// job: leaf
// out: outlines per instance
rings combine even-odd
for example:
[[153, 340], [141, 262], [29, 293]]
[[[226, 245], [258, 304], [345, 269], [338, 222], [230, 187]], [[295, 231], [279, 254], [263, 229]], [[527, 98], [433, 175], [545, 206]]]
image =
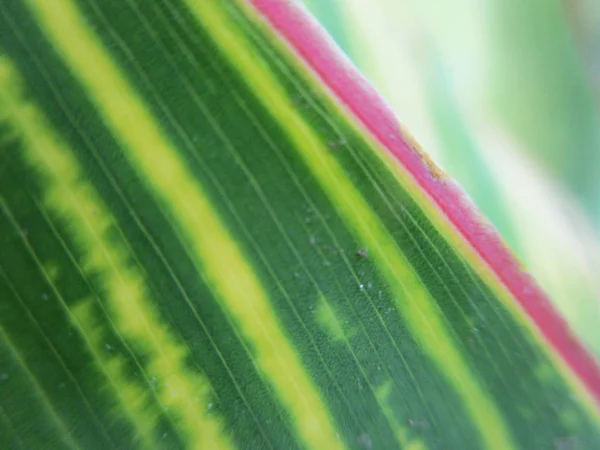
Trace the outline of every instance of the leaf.
[[26, 0], [3, 7], [0, 17], [1, 216], [0, 287], [0, 447], [5, 448], [386, 448], [511, 448], [592, 447], [600, 442], [597, 402], [600, 398], [600, 371], [535, 285], [453, 183], [413, 144], [407, 145], [391, 113], [355, 70], [340, 58], [314, 22], [294, 3], [274, 1], [167, 0], [111, 2]]

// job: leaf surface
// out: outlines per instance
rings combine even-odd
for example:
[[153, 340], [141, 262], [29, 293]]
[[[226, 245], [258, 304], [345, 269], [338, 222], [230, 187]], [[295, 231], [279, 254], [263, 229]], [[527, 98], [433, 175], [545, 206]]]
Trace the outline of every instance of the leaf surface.
[[274, 1], [159, 0], [153, 1], [31, 0], [9, 3], [0, 11], [0, 218], [0, 446], [8, 448], [362, 448], [546, 448], [563, 445], [592, 446], [600, 440], [597, 404], [600, 388], [598, 368], [486, 223], [471, 209], [457, 187], [413, 144], [408, 146], [390, 112], [358, 74], [336, 55], [315, 24], [291, 3]]

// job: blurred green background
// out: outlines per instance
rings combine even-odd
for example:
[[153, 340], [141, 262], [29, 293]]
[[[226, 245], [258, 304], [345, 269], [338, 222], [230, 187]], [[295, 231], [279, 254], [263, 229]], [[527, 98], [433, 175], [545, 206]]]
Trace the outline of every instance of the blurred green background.
[[394, 109], [400, 122], [450, 175], [455, 178], [496, 227], [510, 246], [546, 291], [574, 329], [596, 355], [600, 353], [600, 0], [304, 0], [305, 4], [343, 50]]

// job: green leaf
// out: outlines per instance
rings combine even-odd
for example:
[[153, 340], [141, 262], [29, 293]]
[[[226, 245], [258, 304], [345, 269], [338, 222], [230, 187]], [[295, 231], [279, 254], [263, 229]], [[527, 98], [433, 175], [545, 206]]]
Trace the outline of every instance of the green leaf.
[[406, 142], [391, 112], [296, 4], [278, 1], [162, 0], [151, 1], [25, 0], [0, 9], [0, 447], [5, 448], [411, 448], [549, 448], [567, 445], [590, 448], [600, 443], [599, 415], [600, 375], [595, 362], [575, 340], [539, 290], [457, 188], [412, 142]]

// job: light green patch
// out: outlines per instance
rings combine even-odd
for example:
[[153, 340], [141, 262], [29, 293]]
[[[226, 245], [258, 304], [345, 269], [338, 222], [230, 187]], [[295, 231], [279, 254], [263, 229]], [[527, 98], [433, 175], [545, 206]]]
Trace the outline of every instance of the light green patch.
[[534, 375], [540, 382], [545, 383], [550, 383], [555, 376], [553, 369], [550, 365], [546, 364], [538, 364], [534, 369]]
[[466, 319], [466, 321], [470, 328], [474, 328], [475, 327], [477, 323], [477, 319], [475, 317], [471, 316], [467, 316]]
[[519, 412], [523, 417], [524, 418], [529, 420], [534, 418], [534, 413], [532, 408], [528, 406], [519, 406], [518, 409]]
[[573, 409], [566, 408], [560, 412], [560, 419], [564, 426], [569, 429], [574, 430], [578, 429], [580, 424], [580, 417], [578, 412]]
[[387, 405], [389, 400], [389, 397], [391, 393], [393, 388], [393, 384], [392, 380], [388, 380], [383, 384], [376, 389], [376, 396], [381, 404], [383, 405]]
[[319, 300], [318, 305], [315, 312], [317, 317], [317, 321], [321, 324], [332, 338], [333, 340], [338, 341], [344, 340], [345, 333], [341, 323], [334, 309], [323, 295]]
[[44, 269], [48, 276], [52, 281], [56, 281], [59, 275], [60, 271], [60, 270], [57, 264], [51, 262], [49, 263], [44, 264]]
[[390, 396], [393, 389], [393, 382], [390, 379], [376, 389], [375, 393], [383, 412], [391, 426], [397, 441], [402, 449], [417, 450], [426, 450], [427, 448], [426, 444], [420, 439], [410, 436], [410, 430], [396, 416], [391, 405]]
[[422, 440], [417, 439], [413, 439], [409, 441], [408, 441], [404, 447], [403, 446], [404, 450], [426, 450], [427, 448], [425, 444]]

